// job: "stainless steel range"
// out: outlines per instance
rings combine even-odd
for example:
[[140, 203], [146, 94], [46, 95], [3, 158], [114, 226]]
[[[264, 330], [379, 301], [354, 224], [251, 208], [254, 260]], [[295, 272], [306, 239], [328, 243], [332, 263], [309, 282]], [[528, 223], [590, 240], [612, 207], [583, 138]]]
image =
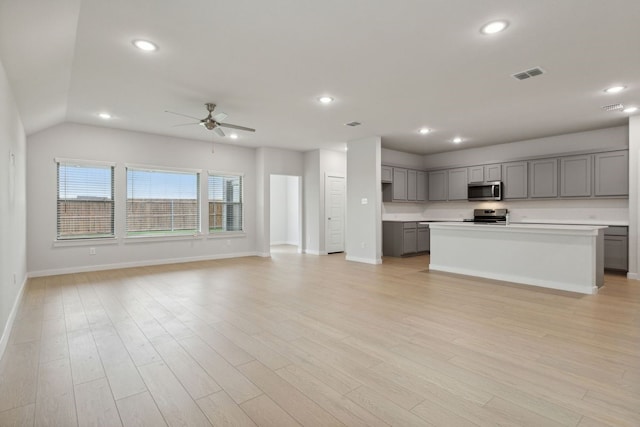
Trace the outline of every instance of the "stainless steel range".
[[474, 215], [473, 222], [477, 224], [501, 224], [505, 225], [507, 223], [507, 219], [508, 209], [474, 209]]

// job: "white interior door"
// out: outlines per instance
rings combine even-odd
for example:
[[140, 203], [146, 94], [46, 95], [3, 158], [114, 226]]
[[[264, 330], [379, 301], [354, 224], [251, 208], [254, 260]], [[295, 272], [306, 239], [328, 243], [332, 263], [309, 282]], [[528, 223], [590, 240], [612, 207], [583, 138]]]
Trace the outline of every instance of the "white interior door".
[[325, 244], [327, 253], [344, 252], [345, 216], [345, 178], [340, 176], [325, 175]]

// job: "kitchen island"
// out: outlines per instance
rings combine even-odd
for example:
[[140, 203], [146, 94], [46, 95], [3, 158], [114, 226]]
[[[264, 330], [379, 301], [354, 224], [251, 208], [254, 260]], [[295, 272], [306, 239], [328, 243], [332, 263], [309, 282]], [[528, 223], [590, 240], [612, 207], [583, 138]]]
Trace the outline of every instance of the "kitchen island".
[[604, 283], [604, 230], [608, 227], [602, 226], [554, 225], [542, 224], [521, 224], [499, 225], [445, 222], [429, 224], [431, 235], [431, 252], [429, 269], [433, 271], [441, 271], [588, 294], [595, 294]]

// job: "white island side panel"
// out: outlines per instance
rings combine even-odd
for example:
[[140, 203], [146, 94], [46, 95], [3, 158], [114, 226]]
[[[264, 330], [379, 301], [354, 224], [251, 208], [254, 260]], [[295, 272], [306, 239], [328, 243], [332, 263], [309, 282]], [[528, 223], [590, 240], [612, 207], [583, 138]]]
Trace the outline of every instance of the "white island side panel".
[[443, 223], [431, 225], [431, 239], [430, 270], [449, 272], [588, 294], [596, 293], [603, 280], [603, 261], [598, 249], [602, 247], [602, 227], [584, 226], [499, 226], [488, 225]]

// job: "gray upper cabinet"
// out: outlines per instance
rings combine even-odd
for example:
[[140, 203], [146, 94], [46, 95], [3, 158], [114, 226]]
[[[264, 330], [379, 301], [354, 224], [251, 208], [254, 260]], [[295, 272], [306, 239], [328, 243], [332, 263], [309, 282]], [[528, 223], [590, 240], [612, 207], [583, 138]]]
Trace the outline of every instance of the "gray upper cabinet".
[[481, 183], [485, 181], [484, 172], [486, 167], [482, 166], [474, 166], [468, 168], [468, 183]]
[[384, 183], [391, 183], [393, 182], [392, 178], [393, 172], [393, 168], [389, 166], [382, 166], [381, 169], [381, 182]]
[[416, 201], [426, 201], [427, 195], [427, 176], [426, 172], [421, 171], [417, 171], [416, 176], [416, 184], [417, 190]]
[[595, 196], [628, 196], [628, 169], [629, 165], [628, 150], [594, 154], [595, 168]]
[[448, 200], [466, 200], [468, 196], [467, 191], [468, 185], [467, 168], [459, 168], [457, 169], [452, 169], [448, 170]]
[[448, 188], [447, 183], [447, 170], [441, 171], [433, 171], [428, 173], [428, 201], [446, 201], [447, 199]]
[[582, 155], [576, 156], [560, 158], [560, 197], [589, 197], [592, 193], [592, 182], [591, 173], [593, 155]]
[[393, 168], [393, 195], [392, 197], [393, 201], [407, 201], [407, 169], [397, 168]]
[[509, 163], [502, 164], [502, 175], [504, 184], [503, 195], [503, 199], [522, 199], [527, 198], [528, 192], [528, 187], [527, 162], [513, 162]]
[[490, 165], [484, 165], [484, 178], [486, 182], [495, 181], [502, 181], [502, 164], [492, 164]]
[[548, 198], [557, 197], [558, 193], [558, 183], [557, 179], [558, 165], [558, 161], [555, 159], [542, 159], [529, 162], [529, 169], [530, 197], [535, 198]]
[[490, 165], [473, 166], [467, 168], [468, 178], [468, 183], [478, 183], [496, 181], [502, 181], [502, 164], [492, 164]]
[[416, 201], [417, 197], [417, 171], [413, 170], [407, 170], [407, 201]]

